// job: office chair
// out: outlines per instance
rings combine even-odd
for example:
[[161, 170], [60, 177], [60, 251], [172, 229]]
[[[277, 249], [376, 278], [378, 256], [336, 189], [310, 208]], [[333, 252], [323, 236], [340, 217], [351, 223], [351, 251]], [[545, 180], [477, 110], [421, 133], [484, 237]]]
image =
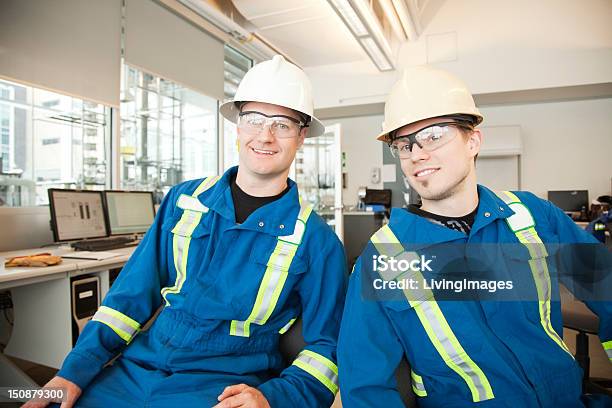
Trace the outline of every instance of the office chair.
[[562, 302], [562, 314], [564, 327], [577, 331], [576, 338], [576, 350], [575, 359], [583, 370], [583, 393], [588, 394], [602, 394], [612, 396], [612, 379], [590, 377], [589, 339], [587, 334], [598, 335], [599, 318], [586, 307], [583, 303], [576, 301]]

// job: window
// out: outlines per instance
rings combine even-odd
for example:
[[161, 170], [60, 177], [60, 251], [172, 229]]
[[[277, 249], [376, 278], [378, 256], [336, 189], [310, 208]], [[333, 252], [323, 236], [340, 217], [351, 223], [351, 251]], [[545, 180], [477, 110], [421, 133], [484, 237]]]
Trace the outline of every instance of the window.
[[20, 206], [43, 205], [48, 203], [47, 189], [53, 187], [61, 188], [102, 189], [109, 185], [107, 147], [110, 137], [110, 108], [99, 104], [7, 81], [0, 80], [0, 151], [2, 155], [2, 170], [0, 176], [0, 205], [11, 206]]
[[43, 145], [57, 144], [61, 141], [60, 140], [59, 138], [50, 138], [46, 139], [43, 139], [42, 142]]
[[173, 82], [149, 74], [124, 64], [122, 79], [121, 102], [120, 171], [120, 187], [125, 189], [157, 191], [158, 197], [164, 194], [174, 185], [182, 181], [217, 174], [217, 100], [191, 90]]
[[[224, 71], [224, 94], [226, 101], [233, 98], [240, 82], [246, 73], [253, 65], [253, 61], [229, 46], [225, 46]], [[223, 136], [224, 143], [223, 150], [224, 158], [223, 165], [225, 170], [233, 166], [238, 164], [238, 151], [236, 145], [236, 125], [228, 120], [223, 119]]]

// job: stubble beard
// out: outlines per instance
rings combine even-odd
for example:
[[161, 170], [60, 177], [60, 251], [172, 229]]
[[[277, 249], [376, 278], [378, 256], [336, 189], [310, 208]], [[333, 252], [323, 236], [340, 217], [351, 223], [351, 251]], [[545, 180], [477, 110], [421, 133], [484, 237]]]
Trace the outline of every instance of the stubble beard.
[[425, 194], [421, 194], [415, 187], [415, 189], [421, 198], [432, 201], [439, 201], [447, 199], [453, 196], [457, 192], [461, 190], [464, 184], [470, 173], [469, 167], [467, 167], [464, 172], [458, 180], [445, 190], [440, 192], [432, 192], [427, 195], [427, 189], [430, 183], [427, 181], [423, 182], [422, 185]]

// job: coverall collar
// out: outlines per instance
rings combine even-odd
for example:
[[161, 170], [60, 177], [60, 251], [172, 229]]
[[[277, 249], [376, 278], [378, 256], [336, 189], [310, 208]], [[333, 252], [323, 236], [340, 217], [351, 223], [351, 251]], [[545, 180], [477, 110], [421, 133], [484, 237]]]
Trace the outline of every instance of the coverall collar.
[[[269, 234], [275, 236], [289, 235], [293, 233], [298, 214], [300, 209], [298, 189], [296, 183], [288, 178], [287, 181], [289, 189], [282, 197], [257, 209], [246, 219], [244, 223], [235, 226], [236, 229], [246, 229]], [[202, 203], [211, 210], [216, 212], [233, 223], [235, 223], [235, 211], [230, 184], [232, 176], [238, 172], [238, 165], [229, 169], [224, 173], [216, 184], [206, 194], [201, 194], [198, 198]]]
[[477, 189], [479, 197], [479, 206], [470, 235], [473, 235], [490, 224], [498, 219], [505, 219], [514, 214], [514, 211], [507, 205], [492, 191], [486, 187], [481, 185], [477, 185]]
[[[412, 213], [402, 208], [392, 208], [389, 225], [395, 233], [402, 244], [407, 244], [411, 249], [415, 250], [435, 244], [470, 238], [463, 233], [429, 221], [422, 217]], [[469, 236], [471, 236], [498, 219], [504, 219], [514, 214], [514, 213], [497, 195], [487, 188], [478, 184], [477, 189], [479, 197], [479, 201], [478, 210]]]

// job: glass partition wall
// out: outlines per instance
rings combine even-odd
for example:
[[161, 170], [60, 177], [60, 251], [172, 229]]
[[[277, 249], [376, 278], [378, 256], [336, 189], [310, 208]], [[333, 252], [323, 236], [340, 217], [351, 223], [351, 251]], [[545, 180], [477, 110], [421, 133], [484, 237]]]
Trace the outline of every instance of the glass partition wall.
[[217, 174], [217, 100], [191, 90], [176, 83], [139, 70], [128, 65], [124, 65], [122, 74], [120, 149], [120, 189], [156, 191], [158, 200], [174, 185], [182, 181]]

